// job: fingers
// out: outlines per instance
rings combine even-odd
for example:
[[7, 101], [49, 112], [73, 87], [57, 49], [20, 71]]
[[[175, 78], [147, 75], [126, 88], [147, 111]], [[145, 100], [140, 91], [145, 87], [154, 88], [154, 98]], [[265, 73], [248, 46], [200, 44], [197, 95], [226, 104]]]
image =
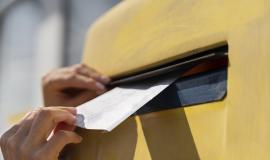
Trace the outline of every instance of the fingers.
[[21, 121], [14, 125], [6, 132], [1, 136], [1, 140], [7, 139], [8, 137], [12, 137], [11, 136], [16, 134], [18, 130], [21, 130], [19, 129], [23, 126], [22, 125], [25, 121], [31, 114], [33, 112], [30, 112], [28, 113], [23, 117]]
[[[65, 107], [49, 107], [33, 111], [29, 114], [18, 124], [14, 126], [3, 135], [0, 140], [1, 147], [3, 155], [5, 159], [57, 159], [60, 152], [66, 144], [73, 143], [77, 143], [81, 142], [82, 138], [75, 133], [69, 130], [74, 129], [76, 110], [75, 108]], [[56, 126], [60, 126], [58, 131], [47, 141], [48, 136]], [[63, 131], [64, 128], [70, 131], [67, 131]]]
[[9, 130], [1, 137], [1, 147], [3, 151], [3, 155], [5, 159], [10, 159], [14, 158], [15, 154], [9, 151], [19, 150], [18, 149], [22, 143], [24, 141], [28, 134], [31, 127], [32, 121], [35, 114], [35, 111], [31, 112], [30, 112], [24, 116], [24, 117], [19, 123], [15, 125]]
[[[106, 86], [109, 83], [110, 79], [91, 68], [82, 64], [69, 67], [55, 70], [43, 77], [43, 93], [45, 106], [56, 106], [60, 105], [71, 106], [77, 106], [83, 103], [83, 101], [78, 101], [82, 95], [85, 95], [84, 92], [92, 92], [91, 98], [86, 100], [89, 100], [107, 91]], [[76, 101], [78, 103], [73, 103]]]
[[25, 136], [26, 137], [27, 136], [32, 125], [34, 117], [36, 113], [36, 111], [31, 111], [33, 112], [28, 113], [25, 117], [20, 123], [20, 126], [14, 135], [16, 141], [19, 142], [23, 140]]
[[77, 65], [67, 68], [59, 69], [50, 73], [43, 78], [43, 85], [45, 90], [62, 90], [68, 88], [74, 88], [91, 90], [100, 94], [106, 91], [106, 87], [104, 86], [111, 80], [107, 77], [102, 75], [93, 69], [86, 66], [87, 65], [79, 64], [81, 65]]
[[94, 79], [97, 81], [98, 81], [103, 84], [108, 84], [110, 82], [110, 78], [104, 75], [102, 75], [97, 71], [92, 68], [88, 67], [89, 66], [82, 64], [80, 64], [76, 66], [75, 69], [76, 71], [82, 75], [93, 78]]
[[110, 78], [104, 75], [102, 75], [98, 72], [92, 68], [89, 67], [83, 64], [79, 64], [70, 67], [59, 69], [52, 72], [43, 77], [43, 81], [44, 85], [50, 84], [52, 85], [58, 83], [64, 83], [64, 81], [67, 81], [74, 78], [77, 75], [83, 76], [83, 77], [92, 79], [92, 80], [100, 83], [104, 85], [108, 84], [110, 82]]
[[29, 135], [32, 139], [33, 144], [38, 144], [43, 141], [47, 141], [46, 140], [55, 127], [61, 122], [63, 122], [69, 125], [73, 125], [74, 127], [76, 120], [76, 115], [75, 117], [76, 111], [76, 109], [75, 108], [67, 107], [46, 107], [48, 108], [43, 108], [39, 110], [33, 122]]
[[75, 143], [80, 143], [82, 141], [82, 137], [81, 137], [75, 133], [70, 131], [65, 131], [61, 130], [57, 132], [52, 136], [52, 137], [47, 143], [44, 147], [43, 150], [44, 155], [56, 155], [57, 157], [51, 157], [53, 158], [57, 158], [59, 155], [59, 154], [66, 145], [72, 143], [77, 144]]
[[106, 91], [106, 87], [101, 83], [97, 81], [93, 80], [95, 79], [89, 78], [78, 74], [71, 77], [66, 81], [63, 83], [59, 85], [63, 87], [74, 88], [85, 89], [89, 90], [94, 91], [97, 93], [102, 93]]
[[55, 129], [54, 128], [54, 133], [55, 133], [61, 130], [70, 131], [74, 131], [76, 128], [76, 126], [72, 125], [68, 125], [64, 123], [59, 123]]
[[0, 144], [3, 156], [6, 159], [11, 159], [12, 156], [10, 152], [8, 151], [11, 149], [15, 148], [15, 146], [13, 142], [12, 140], [11, 142], [11, 137], [15, 134], [20, 126], [18, 125], [20, 124], [17, 124], [15, 125], [4, 134], [1, 136], [0, 140]]
[[20, 126], [21, 125], [17, 124], [13, 126], [12, 126], [6, 133], [1, 136], [0, 140], [1, 144], [5, 142], [4, 141], [8, 139], [8, 137], [10, 137], [15, 134]]
[[29, 113], [27, 114], [26, 114], [24, 118], [17, 124], [16, 124], [9, 129], [6, 133], [1, 136], [0, 140], [1, 146], [6, 146], [7, 144], [8, 139], [13, 136], [13, 137], [17, 137], [13, 135], [15, 135], [19, 132], [21, 132], [21, 131], [23, 127], [22, 127], [26, 121], [26, 120], [30, 115], [30, 113]]

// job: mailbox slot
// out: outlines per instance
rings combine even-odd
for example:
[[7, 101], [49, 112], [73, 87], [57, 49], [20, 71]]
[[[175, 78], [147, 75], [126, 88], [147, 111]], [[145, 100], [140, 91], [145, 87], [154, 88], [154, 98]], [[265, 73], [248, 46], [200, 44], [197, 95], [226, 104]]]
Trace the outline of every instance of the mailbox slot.
[[227, 59], [228, 54], [228, 46], [226, 45], [224, 46], [209, 50], [189, 56], [185, 58], [179, 59], [172, 62], [143, 71], [138, 73], [123, 77], [118, 78], [113, 80], [110, 84], [111, 87], [120, 85], [125, 84], [146, 80], [149, 78], [155, 78], [171, 72], [176, 72], [183, 73], [188, 70], [200, 64], [205, 63]]
[[227, 67], [220, 68], [201, 73], [185, 77], [178, 80], [152, 100], [145, 105], [139, 110], [135, 114], [142, 114], [159, 111], [169, 109], [191, 106], [199, 104], [208, 103], [212, 102], [219, 101], [225, 98], [227, 91]]
[[145, 105], [134, 114], [138, 115], [153, 112], [176, 108], [182, 107], [193, 106], [198, 104], [209, 103], [221, 100], [225, 98], [227, 91], [227, 79], [228, 57], [228, 46], [224, 46], [218, 48], [209, 50], [183, 59], [172, 62], [169, 64], [161, 66], [151, 70], [146, 71], [137, 75], [133, 75], [129, 77], [125, 77], [122, 79], [116, 80], [114, 84], [135, 83], [139, 81], [145, 81], [167, 74], [171, 72], [175, 72], [179, 73], [180, 78], [169, 87], [162, 92], [156, 97]]

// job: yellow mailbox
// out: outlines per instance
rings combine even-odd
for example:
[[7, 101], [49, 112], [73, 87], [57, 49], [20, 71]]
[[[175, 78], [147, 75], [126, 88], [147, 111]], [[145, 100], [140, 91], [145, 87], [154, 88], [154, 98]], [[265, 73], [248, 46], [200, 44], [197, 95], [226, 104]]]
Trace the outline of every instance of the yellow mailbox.
[[[83, 62], [105, 74], [117, 79], [127, 77], [169, 64], [177, 60], [183, 62], [188, 58], [224, 47], [228, 56], [228, 65], [225, 65], [226, 81], [226, 96], [216, 101], [179, 107], [167, 108], [156, 111], [151, 111], [132, 116], [111, 132], [105, 133], [81, 129], [77, 130], [84, 138], [82, 144], [70, 147], [66, 152], [71, 159], [82, 160], [175, 160], [195, 160], [199, 159], [210, 160], [265, 160], [270, 159], [270, 79], [270, 0], [264, 0], [188, 0], [125, 0], [113, 8], [99, 19], [92, 27], [87, 35]], [[213, 70], [189, 71], [191, 76], [201, 75], [201, 72], [207, 73]], [[168, 106], [172, 97], [165, 96]], [[182, 78], [190, 77], [187, 75]]]

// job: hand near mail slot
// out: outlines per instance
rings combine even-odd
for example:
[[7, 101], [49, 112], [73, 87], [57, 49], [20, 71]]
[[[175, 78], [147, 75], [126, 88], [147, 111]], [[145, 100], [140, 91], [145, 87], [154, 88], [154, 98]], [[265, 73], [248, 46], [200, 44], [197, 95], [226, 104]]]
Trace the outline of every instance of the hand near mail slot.
[[111, 82], [109, 78], [99, 73], [93, 69], [83, 64], [78, 64], [80, 65], [75, 65], [70, 67], [58, 69], [53, 71], [45, 76], [44, 75], [43, 82], [43, 88], [44, 100], [45, 106], [69, 106], [74, 107], [90, 100], [107, 91], [105, 85]]
[[[15, 125], [2, 136], [0, 142], [1, 147], [3, 155], [5, 160], [57, 160], [61, 151], [65, 145], [72, 143], [80, 143], [83, 139], [73, 131], [76, 120], [76, 109], [71, 107], [46, 107], [28, 113], [22, 121]], [[49, 136], [53, 131], [53, 133], [49, 138]]]

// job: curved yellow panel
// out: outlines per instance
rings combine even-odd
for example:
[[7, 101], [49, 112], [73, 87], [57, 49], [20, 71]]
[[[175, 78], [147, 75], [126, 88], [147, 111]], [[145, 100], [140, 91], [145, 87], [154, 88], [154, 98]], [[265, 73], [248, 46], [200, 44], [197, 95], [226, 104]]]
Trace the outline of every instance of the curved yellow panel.
[[148, 159], [162, 160], [166, 159], [175, 160], [195, 160], [199, 159], [214, 160], [268, 160], [270, 156], [269, 148], [270, 130], [270, 47], [270, 0], [237, 0], [180, 0], [127, 0], [124, 1], [100, 18], [88, 33], [83, 61], [87, 64], [108, 75], [115, 76], [130, 74], [171, 60], [192, 54], [199, 50], [205, 50], [211, 47], [227, 42], [229, 46], [228, 93], [225, 101], [152, 113], [139, 116], [131, 117], [110, 133], [100, 133], [83, 130], [77, 131], [84, 136], [84, 143], [73, 146], [70, 152], [72, 159], [95, 159], [125, 160], [134, 159], [139, 160]]
[[195, 0], [128, 0], [121, 3], [106, 14], [93, 25], [87, 36], [84, 56], [83, 61], [105, 74], [112, 76], [121, 75], [140, 70], [171, 60], [177, 57], [183, 57], [195, 50], [204, 50], [215, 45], [219, 45], [227, 40], [228, 29], [252, 20], [257, 18], [262, 15], [265, 6], [263, 0], [255, 1], [235, 0], [207, 0], [205, 1]]

